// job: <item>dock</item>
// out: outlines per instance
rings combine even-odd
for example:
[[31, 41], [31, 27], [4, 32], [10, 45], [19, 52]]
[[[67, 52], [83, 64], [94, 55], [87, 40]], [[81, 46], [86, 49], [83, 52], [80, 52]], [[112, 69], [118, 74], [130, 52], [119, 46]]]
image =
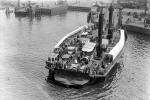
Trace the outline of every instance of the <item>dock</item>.
[[141, 22], [138, 22], [134, 23], [124, 24], [124, 26], [125, 26], [127, 31], [138, 33], [142, 34], [146, 34], [150, 35], [150, 28], [148, 27], [144, 27], [144, 24]]
[[89, 12], [92, 5], [90, 2], [86, 3], [88, 2], [84, 3], [84, 2], [79, 3], [81, 2], [69, 5], [68, 10], [75, 11], [88, 12]]
[[[77, 2], [79, 3], [70, 4], [68, 8], [68, 10], [75, 11], [88, 12], [90, 11], [92, 6], [96, 4], [98, 4], [100, 6], [105, 7], [109, 7], [110, 5], [110, 3], [102, 3], [88, 2]], [[115, 9], [117, 7], [119, 6], [116, 4], [114, 4]]]
[[130, 15], [130, 16], [125, 13], [129, 13], [128, 12], [132, 13], [136, 12], [139, 16], [140, 13], [144, 13], [143, 12], [142, 10], [131, 10], [133, 11], [129, 10], [127, 11], [129, 12], [124, 11], [123, 18], [122, 22], [123, 20], [123, 25], [126, 29], [128, 31], [137, 33], [142, 34], [146, 34], [150, 35], [150, 27], [148, 26], [149, 27], [145, 27], [144, 23], [144, 19], [142, 16], [141, 19], [137, 18], [134, 18], [133, 15]]

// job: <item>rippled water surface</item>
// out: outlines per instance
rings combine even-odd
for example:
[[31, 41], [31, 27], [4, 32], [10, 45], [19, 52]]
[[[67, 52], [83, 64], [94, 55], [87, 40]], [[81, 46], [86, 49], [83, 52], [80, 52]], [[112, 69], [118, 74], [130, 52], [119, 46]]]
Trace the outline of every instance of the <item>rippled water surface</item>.
[[86, 23], [86, 19], [87, 13], [81, 12], [68, 12], [65, 14], [54, 16], [43, 16], [40, 18], [32, 18], [24, 17], [22, 18], [16, 17], [12, 14], [6, 16], [4, 11], [0, 11], [0, 100], [49, 100], [53, 99], [60, 100], [80, 99], [81, 100], [150, 100], [150, 46], [150, 36], [136, 33], [128, 33], [128, 40], [124, 49], [121, 57], [116, 65], [112, 71], [107, 78], [106, 82], [88, 86], [83, 87], [78, 89], [72, 88], [68, 88], [45, 82], [45, 78], [49, 72], [44, 68], [45, 64], [45, 61], [49, 55], [54, 46], [63, 36], [72, 31], [81, 25], [83, 25]]

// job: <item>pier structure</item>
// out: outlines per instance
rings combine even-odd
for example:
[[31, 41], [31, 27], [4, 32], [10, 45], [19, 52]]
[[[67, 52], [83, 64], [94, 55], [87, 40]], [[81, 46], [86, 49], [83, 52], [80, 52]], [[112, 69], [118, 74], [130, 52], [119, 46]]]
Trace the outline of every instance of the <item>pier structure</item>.
[[94, 5], [98, 5], [103, 7], [104, 6], [109, 6], [110, 4], [110, 3], [96, 2], [77, 2], [79, 3], [71, 4], [69, 5], [68, 10], [74, 11], [78, 11], [89, 12], [90, 11], [92, 6]]
[[143, 15], [144, 11], [145, 10], [141, 10], [135, 9], [131, 11], [132, 10], [125, 9], [124, 12], [122, 22], [123, 22], [123, 26], [125, 27], [127, 31], [129, 31], [137, 33], [146, 34], [150, 35], [150, 24], [146, 23], [145, 22], [145, 15]]
[[92, 3], [88, 2], [89, 3], [85, 2], [87, 3], [83, 2], [77, 2], [79, 3], [71, 4], [69, 5], [68, 10], [75, 11], [89, 12], [92, 5]]
[[41, 13], [41, 14], [54, 15], [67, 12], [68, 6], [69, 5], [58, 5], [60, 6], [47, 7], [40, 7], [39, 9]]

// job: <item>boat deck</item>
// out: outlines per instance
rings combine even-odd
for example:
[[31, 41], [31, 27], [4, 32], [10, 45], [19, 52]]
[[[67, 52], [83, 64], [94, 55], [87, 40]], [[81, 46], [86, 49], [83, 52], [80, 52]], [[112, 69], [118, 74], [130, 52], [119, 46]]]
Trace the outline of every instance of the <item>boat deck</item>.
[[[59, 49], [58, 51], [54, 49], [54, 52], [57, 53], [58, 53], [59, 50], [59, 59], [57, 59], [58, 62], [55, 68], [56, 68], [58, 72], [60, 70], [66, 72], [72, 72], [79, 73], [83, 74], [88, 75], [91, 77], [104, 77], [112, 67], [111, 64], [110, 64], [106, 66], [102, 65], [103, 60], [103, 56], [100, 59], [96, 59], [93, 57], [96, 57], [96, 48], [98, 36], [98, 30], [92, 30], [92, 31], [85, 29], [84, 29], [66, 39], [60, 44]], [[102, 41], [104, 44], [108, 44], [105, 51], [103, 51], [103, 55], [106, 53], [106, 54], [110, 52], [110, 51], [118, 42], [120, 38], [119, 32], [114, 32], [113, 37], [114, 37], [111, 42], [111, 43], [108, 43], [108, 39], [106, 39], [107, 31], [105, 31], [102, 36], [103, 37]], [[83, 52], [84, 49], [87, 50], [86, 52]], [[89, 47], [86, 47], [86, 45], [89, 45]], [[88, 51], [89, 50], [88, 49], [92, 51], [88, 52]], [[54, 56], [58, 56], [56, 55], [54, 54]], [[58, 49], [57, 47], [56, 49]]]

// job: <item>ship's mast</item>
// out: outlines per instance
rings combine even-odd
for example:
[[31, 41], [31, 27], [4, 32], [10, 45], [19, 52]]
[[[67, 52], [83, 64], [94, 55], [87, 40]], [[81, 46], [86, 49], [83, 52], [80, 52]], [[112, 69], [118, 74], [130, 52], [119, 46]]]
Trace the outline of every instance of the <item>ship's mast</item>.
[[150, 14], [150, 0], [149, 0], [147, 4], [148, 10], [148, 14]]
[[42, 8], [44, 4], [43, 5], [43, 0], [42, 1]]
[[118, 24], [118, 28], [121, 28], [122, 26], [122, 9], [123, 9], [120, 5], [120, 0], [117, 0], [117, 3], [119, 6], [118, 10], [119, 8], [119, 13]]
[[18, 0], [18, 2], [17, 6], [20, 7], [20, 0]]
[[147, 0], [145, 0], [145, 16], [148, 14], [146, 13], [147, 11]]

